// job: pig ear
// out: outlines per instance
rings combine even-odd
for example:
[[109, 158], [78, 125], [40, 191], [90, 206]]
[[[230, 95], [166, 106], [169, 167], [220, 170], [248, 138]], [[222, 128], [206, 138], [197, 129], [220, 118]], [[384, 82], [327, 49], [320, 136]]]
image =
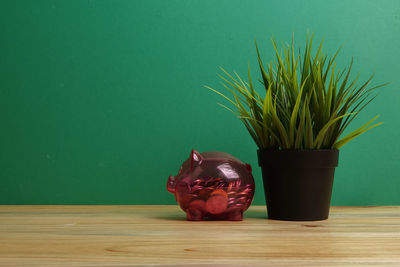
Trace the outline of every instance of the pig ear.
[[197, 166], [201, 164], [203, 160], [203, 158], [199, 152], [193, 149], [191, 153], [190, 160], [191, 158], [191, 170], [193, 170], [195, 166]]
[[245, 165], [247, 169], [250, 173], [252, 172], [252, 168], [250, 164], [245, 163]]

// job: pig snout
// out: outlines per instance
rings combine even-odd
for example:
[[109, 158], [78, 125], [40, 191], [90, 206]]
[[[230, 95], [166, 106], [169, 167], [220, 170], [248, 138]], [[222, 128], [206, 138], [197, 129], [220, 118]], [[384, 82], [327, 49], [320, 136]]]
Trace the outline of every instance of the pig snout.
[[169, 176], [168, 180], [167, 181], [167, 190], [171, 193], [175, 193], [176, 179], [174, 176]]

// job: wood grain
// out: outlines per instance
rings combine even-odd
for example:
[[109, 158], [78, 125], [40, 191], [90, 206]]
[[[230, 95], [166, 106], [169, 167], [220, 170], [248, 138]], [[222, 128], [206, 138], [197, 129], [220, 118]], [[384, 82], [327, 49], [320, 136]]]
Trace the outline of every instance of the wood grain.
[[189, 222], [185, 220], [185, 214], [176, 206], [0, 206], [0, 266], [178, 266], [312, 266], [400, 266], [400, 207], [391, 206], [377, 207], [332, 207], [330, 219], [316, 222], [287, 222], [267, 220], [265, 207], [259, 206], [251, 207], [245, 214], [245, 220], [241, 222], [213, 221], [201, 222]]

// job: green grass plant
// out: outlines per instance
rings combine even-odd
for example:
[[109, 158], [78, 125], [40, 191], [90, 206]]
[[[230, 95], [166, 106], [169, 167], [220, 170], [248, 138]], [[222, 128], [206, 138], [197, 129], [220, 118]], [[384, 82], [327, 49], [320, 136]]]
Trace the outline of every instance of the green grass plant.
[[226, 99], [233, 106], [220, 105], [234, 113], [243, 123], [259, 148], [280, 150], [289, 149], [338, 149], [353, 139], [382, 123], [376, 121], [379, 115], [375, 116], [362, 126], [342, 136], [349, 125], [357, 116], [376, 96], [376, 89], [385, 85], [370, 86], [373, 77], [373, 73], [368, 80], [359, 84], [359, 74], [355, 79], [350, 79], [353, 60], [345, 70], [336, 70], [336, 59], [340, 49], [332, 56], [328, 56], [322, 52], [323, 40], [319, 45], [315, 53], [312, 53], [313, 33], [307, 37], [304, 53], [295, 53], [294, 38], [290, 44], [282, 44], [283, 48], [280, 52], [276, 43], [272, 38], [276, 59], [264, 64], [256, 42], [257, 58], [261, 76], [260, 81], [264, 89], [262, 95], [255, 87], [250, 71], [250, 65], [248, 69], [248, 80], [244, 81], [235, 71], [232, 75], [222, 68], [222, 74], [218, 76], [222, 79], [224, 88], [230, 93], [230, 98], [226, 94], [207, 86], [206, 87]]

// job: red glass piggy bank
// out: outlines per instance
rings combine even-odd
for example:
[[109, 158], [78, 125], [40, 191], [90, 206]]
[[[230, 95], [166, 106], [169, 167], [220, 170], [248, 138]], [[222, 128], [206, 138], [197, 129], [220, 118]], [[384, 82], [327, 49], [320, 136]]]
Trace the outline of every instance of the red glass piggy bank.
[[243, 213], [250, 205], [253, 199], [255, 187], [250, 165], [242, 162], [229, 154], [221, 152], [206, 152], [200, 153], [192, 149], [190, 157], [182, 165], [177, 176], [170, 176], [167, 183], [167, 187], [168, 191], [174, 194], [176, 199], [180, 206], [187, 213], [187, 220], [193, 220], [197, 221], [206, 218], [223, 219], [235, 221], [239, 221], [243, 219]]

